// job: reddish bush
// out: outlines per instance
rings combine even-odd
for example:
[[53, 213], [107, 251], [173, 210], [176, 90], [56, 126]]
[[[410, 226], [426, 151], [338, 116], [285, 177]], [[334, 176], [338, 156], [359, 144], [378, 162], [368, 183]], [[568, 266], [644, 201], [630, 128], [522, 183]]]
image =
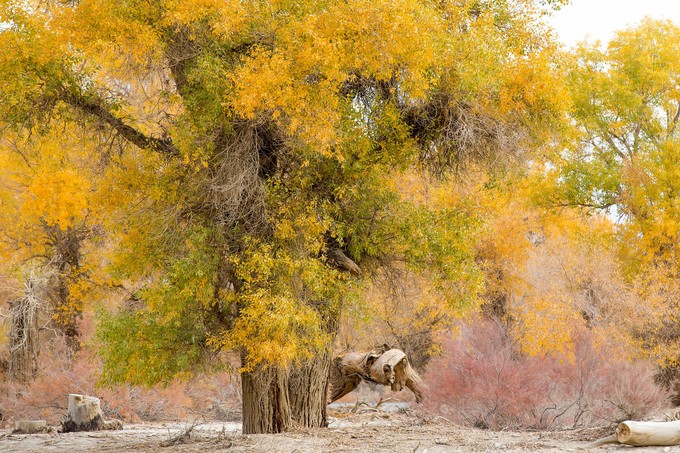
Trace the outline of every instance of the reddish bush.
[[42, 354], [40, 375], [27, 385], [5, 382], [0, 385], [0, 412], [3, 420], [29, 419], [45, 419], [52, 424], [59, 424], [67, 413], [68, 393], [81, 393], [99, 397], [106, 417], [118, 418], [128, 422], [181, 419], [203, 415], [212, 419], [232, 418], [240, 406], [240, 383], [226, 372], [191, 380], [187, 382], [173, 382], [168, 387], [159, 386], [151, 388], [123, 385], [110, 388], [96, 388], [98, 361], [84, 350], [70, 366], [57, 354]]
[[425, 378], [430, 390], [426, 403], [428, 408], [456, 422], [491, 429], [546, 429], [562, 427], [576, 427], [631, 418], [642, 418], [667, 404], [668, 394], [654, 383], [651, 366], [644, 362], [629, 362], [614, 355], [604, 347], [596, 348], [587, 331], [576, 335], [573, 358], [548, 356], [530, 357], [521, 355], [501, 323], [492, 321], [480, 321], [474, 324], [462, 325], [458, 337], [444, 342], [442, 356], [431, 364]]

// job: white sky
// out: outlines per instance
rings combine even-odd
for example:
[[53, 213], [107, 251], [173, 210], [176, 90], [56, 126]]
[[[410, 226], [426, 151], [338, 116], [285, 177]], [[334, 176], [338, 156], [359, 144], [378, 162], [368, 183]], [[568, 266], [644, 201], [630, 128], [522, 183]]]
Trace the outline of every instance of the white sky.
[[549, 18], [549, 22], [557, 31], [562, 41], [569, 47], [586, 38], [590, 41], [597, 39], [604, 43], [608, 42], [614, 31], [620, 30], [636, 24], [645, 16], [657, 19], [669, 19], [680, 26], [680, 0], [571, 0], [571, 4], [564, 7]]

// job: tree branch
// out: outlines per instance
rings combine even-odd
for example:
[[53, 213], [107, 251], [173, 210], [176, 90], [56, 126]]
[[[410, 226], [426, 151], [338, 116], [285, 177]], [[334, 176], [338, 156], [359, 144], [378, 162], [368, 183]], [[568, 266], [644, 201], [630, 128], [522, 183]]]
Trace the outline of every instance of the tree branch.
[[84, 113], [99, 119], [107, 124], [126, 140], [140, 148], [159, 152], [171, 156], [179, 156], [180, 152], [169, 138], [160, 138], [146, 135], [133, 127], [127, 124], [121, 119], [117, 117], [104, 107], [102, 103], [97, 100], [92, 100], [87, 98], [80, 93], [75, 93], [63, 87], [57, 91], [58, 99]]

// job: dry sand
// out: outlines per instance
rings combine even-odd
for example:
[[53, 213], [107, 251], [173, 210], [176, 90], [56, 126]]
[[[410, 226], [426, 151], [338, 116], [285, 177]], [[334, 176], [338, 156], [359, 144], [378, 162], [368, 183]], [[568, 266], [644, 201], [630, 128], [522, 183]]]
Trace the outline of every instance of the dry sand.
[[239, 422], [207, 422], [189, 421], [126, 425], [122, 431], [112, 431], [58, 434], [12, 434], [11, 430], [0, 430], [0, 452], [208, 452], [219, 451], [242, 452], [426, 452], [564, 452], [572, 451], [654, 453], [680, 453], [680, 447], [648, 447], [640, 448], [616, 445], [609, 445], [589, 450], [583, 448], [593, 440], [612, 433], [609, 429], [589, 429], [543, 432], [497, 432], [457, 426], [441, 418], [425, 418], [409, 411], [389, 412], [366, 412], [354, 414], [345, 409], [331, 412], [329, 429], [300, 430], [278, 435], [241, 435]]

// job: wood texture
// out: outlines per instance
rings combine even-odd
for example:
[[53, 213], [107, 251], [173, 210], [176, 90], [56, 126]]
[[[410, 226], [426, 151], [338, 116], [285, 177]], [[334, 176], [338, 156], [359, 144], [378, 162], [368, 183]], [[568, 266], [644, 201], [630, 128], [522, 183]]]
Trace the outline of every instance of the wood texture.
[[335, 401], [354, 390], [362, 380], [373, 383], [388, 386], [395, 392], [400, 391], [405, 387], [412, 391], [415, 395], [417, 402], [422, 402], [424, 386], [421, 378], [411, 366], [405, 353], [398, 349], [385, 348], [371, 351], [367, 353], [361, 352], [351, 352], [335, 358], [332, 363], [330, 378], [331, 391], [329, 397], [330, 402]]
[[69, 394], [68, 412], [68, 416], [62, 427], [62, 432], [92, 431], [103, 430], [113, 430], [122, 429], [122, 422], [119, 420], [105, 420], [101, 408], [99, 399], [95, 397], [77, 394]]

